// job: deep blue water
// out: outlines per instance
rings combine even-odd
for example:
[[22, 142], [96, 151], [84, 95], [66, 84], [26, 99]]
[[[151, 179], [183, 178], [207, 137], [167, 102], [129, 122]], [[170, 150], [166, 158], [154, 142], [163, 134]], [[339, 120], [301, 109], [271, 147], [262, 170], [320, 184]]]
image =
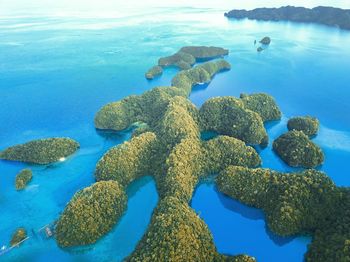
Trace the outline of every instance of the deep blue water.
[[[288, 262], [297, 261], [302, 261], [306, 246], [309, 242], [309, 238], [305, 237], [294, 238], [279, 237], [269, 231], [266, 227], [263, 212], [259, 209], [248, 207], [232, 199], [217, 191], [213, 181], [208, 181], [201, 184], [196, 191], [192, 202], [192, 206], [206, 222], [212, 233], [219, 252], [232, 255], [244, 253], [255, 257], [259, 261], [284, 261]], [[203, 201], [203, 199], [210, 199], [210, 201]]]
[[[286, 121], [290, 116], [310, 114], [321, 120], [321, 129], [314, 141], [322, 147], [326, 156], [325, 164], [321, 168], [340, 186], [350, 186], [350, 178], [347, 174], [347, 163], [350, 158], [350, 75], [347, 71], [350, 67], [350, 32], [316, 25], [246, 21], [229, 21], [219, 11], [203, 9], [171, 9], [140, 10], [118, 17], [22, 16], [0, 17], [0, 149], [15, 144], [38, 138], [57, 136], [69, 136], [80, 142], [82, 148], [65, 162], [50, 167], [32, 166], [34, 177], [28, 188], [20, 193], [14, 190], [14, 179], [17, 172], [28, 165], [0, 161], [0, 245], [7, 244], [14, 229], [20, 226], [37, 229], [57, 218], [75, 191], [94, 183], [93, 174], [96, 162], [109, 148], [131, 138], [129, 133], [108, 134], [95, 132], [92, 119], [97, 110], [107, 102], [115, 101], [131, 94], [140, 94], [155, 86], [168, 86], [176, 69], [167, 70], [163, 76], [153, 81], [147, 81], [144, 77], [144, 72], [157, 61], [158, 57], [171, 54], [184, 45], [216, 45], [228, 48], [231, 54], [226, 58], [232, 65], [231, 71], [217, 75], [207, 88], [196, 88], [189, 98], [199, 107], [209, 97], [228, 95], [237, 96], [241, 93], [266, 92], [274, 96], [283, 111], [283, 120], [267, 125], [271, 141], [286, 130]], [[248, 252], [264, 261], [280, 261], [283, 256], [291, 261], [301, 261], [308, 240], [304, 238], [282, 239], [272, 235], [266, 229], [261, 212], [244, 206], [217, 193], [213, 185], [202, 184], [196, 191], [192, 205], [210, 227], [219, 251], [232, 254]], [[33, 239], [0, 259], [7, 261], [17, 261], [24, 258], [28, 261], [46, 261], [49, 256], [51, 260], [69, 261], [110, 260], [119, 261], [130, 253], [146, 229], [153, 209], [158, 199], [153, 180], [144, 178], [134, 184], [129, 195], [128, 209], [122, 220], [112, 232], [88, 250], [71, 252], [60, 250], [53, 240], [41, 241]], [[268, 147], [260, 152], [263, 162], [263, 166], [283, 171], [296, 170], [286, 166]], [[266, 35], [272, 38], [271, 46], [261, 53], [257, 53], [253, 41]]]

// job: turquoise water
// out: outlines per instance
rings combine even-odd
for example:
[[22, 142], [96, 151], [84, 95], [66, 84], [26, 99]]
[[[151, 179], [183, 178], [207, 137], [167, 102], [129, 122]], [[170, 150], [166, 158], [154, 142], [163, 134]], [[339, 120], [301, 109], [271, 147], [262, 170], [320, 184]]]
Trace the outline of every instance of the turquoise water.
[[[350, 95], [348, 70], [350, 66], [350, 32], [316, 25], [246, 21], [229, 21], [222, 15], [223, 11], [208, 9], [174, 8], [167, 9], [135, 10], [127, 15], [122, 14], [118, 17], [60, 16], [21, 16], [0, 18], [0, 149], [36, 138], [59, 136], [69, 136], [80, 142], [82, 148], [65, 162], [50, 167], [32, 166], [34, 177], [28, 188], [20, 193], [14, 190], [14, 179], [17, 172], [28, 165], [0, 161], [0, 245], [7, 244], [14, 229], [20, 225], [35, 230], [57, 218], [67, 202], [76, 191], [94, 182], [93, 175], [96, 162], [111, 147], [129, 139], [130, 133], [102, 133], [95, 130], [93, 124], [94, 113], [105, 103], [117, 100], [131, 94], [140, 94], [155, 86], [168, 85], [176, 69], [167, 70], [162, 77], [150, 82], [144, 78], [144, 72], [157, 61], [158, 57], [171, 54], [184, 45], [213, 45], [222, 46], [231, 50], [227, 59], [232, 65], [232, 70], [216, 76], [210, 85], [205, 88], [196, 88], [189, 98], [198, 106], [211, 96], [238, 95], [243, 92], [267, 92], [274, 96], [284, 113], [282, 121], [267, 125], [271, 141], [286, 130], [286, 121], [291, 116], [309, 114], [318, 117], [322, 123], [319, 135], [314, 140], [325, 151], [326, 161], [322, 168], [338, 185], [350, 186], [350, 178], [347, 174], [347, 163], [350, 158]], [[197, 189], [191, 204], [209, 225], [219, 251], [232, 254], [248, 252], [264, 261], [289, 261], [301, 261], [309, 240], [302, 237], [291, 239], [280, 239], [266, 230], [261, 212], [242, 205], [219, 194], [212, 184], [203, 184]], [[130, 253], [146, 229], [153, 209], [158, 199], [154, 183], [150, 178], [144, 178], [132, 185], [128, 193], [129, 197], [128, 208], [121, 222], [104, 238], [95, 245], [82, 250], [60, 250], [53, 240], [45, 241], [34, 238], [0, 259], [6, 261], [47, 261], [48, 257], [57, 261], [119, 261]], [[269, 147], [260, 152], [263, 160], [263, 166], [283, 171], [294, 171], [277, 158]], [[270, 47], [261, 53], [257, 53], [253, 41], [268, 35], [273, 39]]]

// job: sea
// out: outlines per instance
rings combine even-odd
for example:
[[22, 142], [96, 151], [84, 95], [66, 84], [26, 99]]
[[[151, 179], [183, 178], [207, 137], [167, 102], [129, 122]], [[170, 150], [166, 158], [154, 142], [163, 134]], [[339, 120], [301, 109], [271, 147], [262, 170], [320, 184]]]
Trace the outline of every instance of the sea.
[[[144, 74], [160, 57], [170, 55], [185, 45], [209, 45], [227, 48], [230, 53], [224, 58], [231, 63], [233, 69], [216, 75], [208, 86], [195, 87], [189, 98], [198, 108], [209, 98], [217, 96], [239, 96], [242, 92], [247, 94], [261, 92], [272, 94], [284, 114], [281, 120], [266, 124], [271, 144], [259, 152], [263, 161], [262, 166], [284, 172], [300, 171], [285, 165], [271, 149], [272, 141], [287, 130], [286, 124], [289, 117], [311, 115], [320, 119], [320, 131], [313, 141], [321, 147], [325, 154], [325, 162], [319, 169], [327, 173], [338, 186], [350, 186], [348, 166], [350, 159], [350, 32], [320, 25], [285, 22], [261, 22], [249, 20], [229, 20], [223, 15], [226, 10], [212, 8], [174, 7], [141, 9], [105, 15], [99, 14], [21, 14], [0, 16], [0, 150], [12, 145], [46, 137], [70, 137], [78, 141], [82, 147], [76, 153], [62, 162], [44, 166], [5, 161], [0, 161], [0, 248], [8, 246], [14, 230], [19, 227], [26, 227], [30, 238], [20, 246], [0, 256], [0, 261], [121, 261], [130, 255], [145, 232], [158, 201], [158, 195], [153, 177], [146, 176], [133, 182], [127, 189], [128, 199], [127, 210], [114, 229], [92, 246], [69, 249], [60, 249], [53, 238], [46, 239], [38, 230], [57, 219], [75, 192], [94, 183], [95, 165], [107, 150], [130, 139], [130, 130], [119, 132], [102, 132], [95, 129], [93, 120], [96, 113], [106, 103], [119, 100], [129, 95], [137, 95], [158, 86], [169, 86], [173, 76], [178, 72], [176, 68], [166, 69], [163, 75], [151, 81], [145, 79]], [[196, 189], [190, 205], [207, 224], [212, 234], [218, 251], [228, 255], [248, 254], [263, 262], [301, 262], [311, 240], [311, 236], [278, 237], [267, 228], [264, 213], [260, 210], [245, 205], [220, 193], [215, 186], [214, 176], [200, 183]], [[33, 178], [25, 190], [15, 191], [15, 175], [23, 168], [32, 168]], [[266, 36], [273, 40], [267, 49], [257, 53], [258, 41]]]

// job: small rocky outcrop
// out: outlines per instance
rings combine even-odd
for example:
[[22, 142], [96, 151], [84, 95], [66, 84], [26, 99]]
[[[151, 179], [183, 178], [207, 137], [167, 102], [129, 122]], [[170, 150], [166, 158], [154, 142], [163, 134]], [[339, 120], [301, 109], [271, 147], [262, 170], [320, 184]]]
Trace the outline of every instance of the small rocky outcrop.
[[295, 167], [313, 168], [318, 166], [322, 164], [324, 160], [324, 155], [320, 147], [319, 147], [310, 140], [308, 136], [301, 131], [294, 130], [286, 133], [277, 138], [273, 143], [273, 149], [281, 158], [285, 162], [290, 166]]
[[296, 130], [304, 132], [305, 134], [309, 136], [313, 136], [316, 135], [319, 129], [319, 121], [317, 118], [309, 116], [306, 116], [302, 117], [294, 117], [290, 119], [289, 120], [287, 124], [288, 130]]

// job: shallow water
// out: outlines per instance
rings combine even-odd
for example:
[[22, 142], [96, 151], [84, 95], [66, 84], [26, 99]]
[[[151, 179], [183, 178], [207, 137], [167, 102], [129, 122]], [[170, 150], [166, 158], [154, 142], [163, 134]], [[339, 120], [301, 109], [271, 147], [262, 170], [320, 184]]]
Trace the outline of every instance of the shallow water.
[[[168, 85], [176, 69], [167, 70], [163, 76], [152, 81], [144, 79], [144, 72], [157, 61], [158, 57], [171, 54], [184, 45], [216, 45], [228, 48], [231, 54], [226, 58], [232, 65], [231, 71], [217, 75], [209, 86], [195, 89], [189, 98], [198, 106], [210, 97], [255, 92], [267, 92], [274, 96], [285, 115], [280, 122], [267, 124], [271, 141], [285, 131], [287, 118], [292, 116], [309, 114], [318, 117], [322, 123], [319, 135], [314, 140], [326, 153], [326, 162], [320, 169], [326, 171], [338, 185], [350, 186], [350, 177], [346, 175], [347, 162], [350, 158], [350, 96], [348, 67], [350, 69], [350, 32], [316, 25], [227, 20], [220, 11], [205, 9], [166, 9], [138, 10], [118, 18], [108, 17], [33, 16], [0, 18], [0, 148], [38, 138], [57, 136], [69, 136], [80, 142], [81, 149], [65, 162], [47, 168], [38, 166], [33, 167], [34, 177], [28, 188], [20, 193], [14, 190], [14, 178], [18, 171], [29, 165], [0, 161], [0, 244], [7, 244], [14, 229], [19, 226], [37, 229], [57, 218], [67, 202], [76, 191], [94, 182], [93, 175], [96, 162], [109, 148], [131, 138], [129, 133], [112, 134], [96, 132], [93, 125], [94, 114], [105, 103], [117, 100], [131, 94], [140, 94], [155, 86]], [[213, 186], [200, 186], [197, 191], [192, 202], [195, 208], [213, 231], [214, 239], [220, 251], [234, 254], [250, 251], [263, 261], [278, 261], [282, 253], [293, 261], [301, 261], [307, 242], [304, 238], [297, 238], [282, 246], [271, 240], [271, 234], [267, 233], [260, 213], [228, 199], [223, 203], [216, 198], [223, 199]], [[114, 230], [89, 250], [82, 253], [63, 251], [58, 248], [54, 241], [30, 241], [0, 259], [14, 261], [25, 258], [32, 261], [44, 261], [48, 256], [67, 261], [106, 260], [112, 259], [118, 261], [129, 254], [146, 229], [152, 211], [157, 201], [156, 189], [153, 182], [146, 179], [135, 186], [134, 193], [129, 199], [128, 209], [122, 220]], [[287, 166], [268, 148], [260, 152], [263, 160], [263, 166], [283, 171], [296, 170]], [[268, 35], [273, 39], [267, 50], [257, 54], [253, 41]], [[259, 213], [259, 219], [242, 218], [241, 213], [245, 210]], [[221, 220], [229, 233], [241, 229], [241, 236], [235, 238], [220, 229]], [[254, 232], [254, 246], [249, 241], [249, 233]], [[253, 250], [257, 244], [264, 252]], [[262, 253], [275, 254], [267, 257]], [[242, 242], [236, 243], [242, 237]]]

